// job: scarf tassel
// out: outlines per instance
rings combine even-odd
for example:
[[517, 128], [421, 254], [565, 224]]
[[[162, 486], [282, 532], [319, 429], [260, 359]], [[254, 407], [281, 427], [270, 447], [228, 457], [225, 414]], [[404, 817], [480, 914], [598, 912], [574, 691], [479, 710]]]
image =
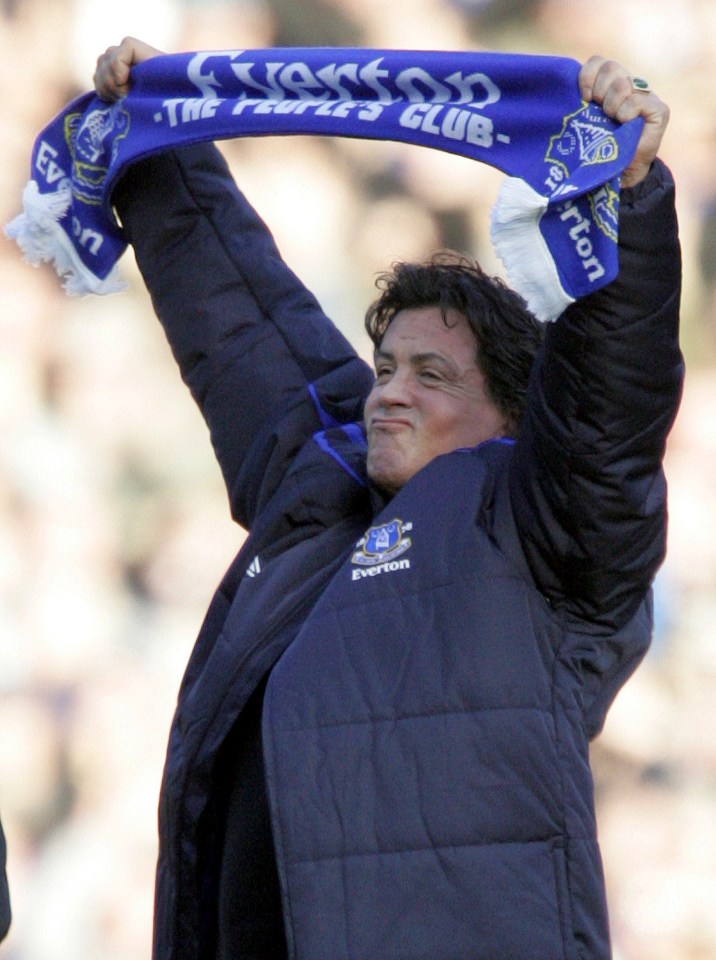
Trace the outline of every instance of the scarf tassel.
[[55, 192], [41, 193], [36, 182], [30, 179], [23, 190], [23, 211], [5, 226], [5, 235], [17, 242], [26, 261], [37, 268], [44, 263], [52, 264], [68, 294], [78, 296], [89, 294], [106, 294], [118, 292], [127, 286], [120, 278], [117, 267], [104, 279], [100, 279], [84, 266], [67, 234], [60, 224], [70, 208], [72, 200], [70, 180], [65, 180]]
[[522, 178], [506, 177], [501, 184], [491, 218], [491, 237], [495, 252], [506, 266], [509, 282], [528, 303], [531, 310], [540, 321], [547, 322], [555, 319], [575, 300], [563, 288], [553, 257], [539, 228], [540, 221], [548, 209], [548, 200], [533, 189]]

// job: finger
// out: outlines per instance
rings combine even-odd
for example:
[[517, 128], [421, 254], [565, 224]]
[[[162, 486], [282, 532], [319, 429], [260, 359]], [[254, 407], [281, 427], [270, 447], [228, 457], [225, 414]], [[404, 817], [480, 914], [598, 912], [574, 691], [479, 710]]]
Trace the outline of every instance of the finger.
[[130, 89], [131, 70], [134, 65], [152, 57], [159, 55], [163, 52], [133, 37], [125, 37], [118, 46], [111, 46], [98, 59], [94, 79], [95, 87], [99, 96], [106, 100], [113, 101], [127, 95]]
[[657, 155], [670, 117], [669, 107], [653, 93], [646, 95], [637, 92], [629, 95], [621, 104], [615, 118], [622, 123], [639, 116], [643, 117], [644, 123], [639, 141], [632, 162], [622, 175], [622, 186], [632, 185], [643, 179]]
[[120, 48], [116, 46], [111, 46], [98, 58], [96, 70], [94, 76], [94, 83], [97, 94], [104, 99], [114, 100], [122, 95], [122, 85], [126, 83], [128, 76], [124, 76], [121, 70], [117, 69], [116, 62]]
[[591, 56], [582, 66], [578, 77], [578, 81], [581, 94], [584, 100], [591, 101], [593, 98], [593, 90], [597, 75], [602, 66], [607, 61], [602, 56]]
[[604, 107], [612, 107], [616, 101], [620, 102], [631, 90], [631, 84], [627, 70], [620, 64], [612, 60], [603, 60], [594, 76], [592, 91], [592, 99]]
[[606, 115], [620, 122], [624, 122], [629, 119], [650, 112], [654, 109], [657, 98], [654, 96], [635, 91], [629, 75], [624, 72], [612, 74], [606, 87], [601, 95], [601, 105]]
[[119, 58], [113, 58], [109, 64], [109, 73], [110, 81], [117, 91], [128, 91], [129, 87], [130, 65], [125, 61]]

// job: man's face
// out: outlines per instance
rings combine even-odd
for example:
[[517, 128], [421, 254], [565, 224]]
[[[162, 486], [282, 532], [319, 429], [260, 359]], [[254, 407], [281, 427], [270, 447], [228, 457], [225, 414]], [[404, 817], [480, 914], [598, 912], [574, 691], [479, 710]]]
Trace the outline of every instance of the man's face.
[[400, 311], [392, 321], [375, 356], [376, 381], [366, 401], [365, 415], [368, 443], [367, 467], [370, 478], [388, 492], [395, 492], [419, 470], [437, 456], [459, 448], [469, 447], [507, 432], [507, 419], [487, 396], [484, 377], [476, 362], [477, 343], [466, 319], [456, 311], [447, 311], [447, 326], [438, 307], [425, 307]]

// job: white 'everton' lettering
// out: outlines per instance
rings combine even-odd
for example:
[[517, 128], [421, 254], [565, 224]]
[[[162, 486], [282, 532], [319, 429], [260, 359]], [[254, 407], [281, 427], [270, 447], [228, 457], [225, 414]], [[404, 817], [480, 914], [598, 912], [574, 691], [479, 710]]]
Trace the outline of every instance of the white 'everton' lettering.
[[92, 229], [83, 227], [79, 219], [75, 215], [72, 218], [72, 230], [76, 243], [81, 247], [87, 250], [95, 257], [99, 252], [104, 240], [102, 234]]
[[305, 63], [298, 62], [287, 64], [280, 62], [268, 62], [266, 66], [266, 83], [262, 84], [251, 75], [252, 63], [231, 63], [231, 70], [243, 85], [261, 91], [267, 98], [284, 99], [287, 93], [301, 99], [321, 100], [327, 98], [329, 93]]
[[316, 75], [330, 90], [336, 93], [338, 97], [348, 100], [351, 98], [350, 90], [340, 82], [343, 78], [358, 86], [358, 71], [357, 64], [351, 63], [338, 66], [334, 63], [317, 70]]
[[43, 139], [38, 149], [35, 161], [35, 167], [38, 172], [43, 178], [47, 184], [52, 184], [68, 176], [56, 160], [59, 152]]
[[[360, 67], [357, 63], [329, 64], [314, 71], [303, 61], [273, 61], [260, 65], [253, 61], [237, 61], [246, 51], [199, 52], [191, 58], [187, 68], [187, 76], [205, 99], [213, 99], [223, 84], [216, 72], [227, 65], [235, 78], [247, 89], [253, 89], [273, 100], [293, 99], [317, 101], [327, 99], [333, 94], [347, 100], [360, 96], [360, 86], [367, 87], [375, 94], [377, 103], [386, 105], [403, 101], [410, 103], [442, 103], [453, 102], [481, 110], [497, 102], [502, 95], [498, 86], [484, 73], [476, 71], [465, 76], [461, 70], [444, 77], [437, 77], [418, 66], [403, 68], [391, 79], [389, 70], [382, 68], [382, 56]], [[238, 99], [246, 99], [250, 95], [245, 92]], [[212, 69], [206, 69], [210, 60]]]
[[393, 99], [389, 91], [381, 82], [381, 79], [389, 78], [389, 71], [380, 69], [380, 65], [382, 58], [372, 61], [359, 71], [359, 79], [372, 89], [378, 95], [378, 102], [387, 104], [391, 103]]
[[[477, 72], [464, 77], [462, 72], [456, 72], [440, 81], [420, 67], [410, 67], [397, 74], [395, 84], [409, 102], [424, 102], [429, 99], [432, 103], [445, 103], [455, 99], [454, 90], [458, 93], [457, 102], [481, 108], [496, 102], [500, 99], [500, 90], [486, 74]], [[427, 97], [422, 93], [421, 86], [425, 87], [430, 92]], [[481, 96], [476, 95], [475, 88], [481, 91]]]
[[576, 252], [582, 263], [582, 266], [587, 273], [590, 282], [594, 282], [604, 276], [605, 270], [602, 264], [594, 254], [593, 245], [588, 235], [593, 225], [589, 218], [584, 218], [576, 205], [569, 203], [564, 206], [560, 214], [560, 219], [564, 222], [571, 220], [575, 221], [569, 229], [569, 237], [574, 243]]
[[242, 55], [246, 51], [240, 50], [201, 52], [192, 57], [187, 68], [187, 77], [199, 90], [204, 98], [212, 98], [221, 84], [217, 79], [213, 71], [203, 74], [202, 69], [207, 59], [228, 58], [232, 60]]
[[410, 569], [410, 560], [404, 559], [397, 561], [391, 561], [369, 567], [356, 569], [352, 570], [352, 575], [351, 580], [356, 581], [368, 577], [374, 577], [387, 572], [395, 572], [401, 570]]

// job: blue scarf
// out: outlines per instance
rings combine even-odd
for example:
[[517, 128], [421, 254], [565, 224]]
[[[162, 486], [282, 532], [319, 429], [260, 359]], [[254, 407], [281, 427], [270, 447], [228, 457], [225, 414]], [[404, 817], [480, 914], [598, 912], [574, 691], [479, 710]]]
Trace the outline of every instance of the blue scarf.
[[17, 240], [30, 262], [52, 261], [70, 293], [107, 293], [120, 287], [115, 266], [127, 246], [109, 207], [112, 188], [128, 165], [145, 156], [188, 143], [248, 136], [306, 134], [401, 141], [451, 152], [489, 164], [506, 174], [492, 215], [492, 238], [510, 281], [541, 319], [555, 319], [569, 303], [610, 281], [617, 274], [618, 178], [634, 154], [643, 123], [640, 119], [620, 126], [607, 118], [597, 105], [582, 101], [578, 88], [579, 63], [567, 58], [510, 54], [421, 52], [336, 48], [278, 48], [189, 53], [156, 57], [134, 67], [130, 95], [111, 105], [88, 93], [71, 102], [36, 138], [31, 161], [31, 178], [24, 192], [24, 212], [5, 228], [8, 235]]

